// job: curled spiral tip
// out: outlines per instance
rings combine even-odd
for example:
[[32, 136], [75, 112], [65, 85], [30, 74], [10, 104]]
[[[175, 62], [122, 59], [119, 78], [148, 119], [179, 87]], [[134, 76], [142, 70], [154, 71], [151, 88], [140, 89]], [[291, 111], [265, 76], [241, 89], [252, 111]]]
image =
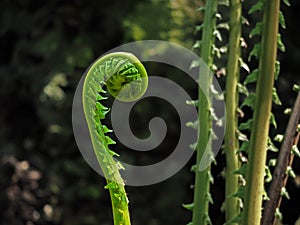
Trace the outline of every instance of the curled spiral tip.
[[96, 60], [87, 70], [83, 85], [82, 94], [82, 103], [85, 117], [88, 127], [93, 148], [100, 166], [103, 171], [105, 177], [118, 183], [124, 183], [119, 173], [115, 162], [113, 156], [118, 155], [109, 149], [109, 145], [117, 143], [106, 134], [110, 131], [102, 123], [110, 109], [102, 104], [102, 100], [104, 100], [108, 97], [102, 96], [107, 91], [120, 102], [132, 102], [137, 100], [143, 96], [148, 86], [148, 78], [146, 70], [140, 61], [133, 54], [125, 52], [114, 52], [105, 55]]
[[110, 53], [98, 59], [89, 70], [87, 75], [92, 74], [103, 79], [106, 84], [107, 90], [113, 97], [120, 101], [126, 102], [135, 101], [142, 97], [146, 91], [148, 84], [148, 76], [146, 70], [143, 65], [138, 59], [137, 57], [130, 53], [126, 52], [113, 52], [115, 53]]
[[[95, 171], [120, 188], [125, 185], [138, 186], [149, 185], [163, 181], [173, 175], [183, 167], [195, 152], [190, 150], [189, 145], [197, 141], [198, 131], [185, 126], [187, 122], [197, 120], [198, 112], [195, 106], [199, 104], [185, 105], [186, 100], [192, 102], [191, 97], [182, 85], [164, 77], [156, 76], [147, 76], [147, 72], [141, 62], [151, 62], [167, 64], [179, 69], [185, 73], [189, 78], [193, 79], [198, 88], [203, 89], [204, 82], [198, 82], [199, 70], [189, 70], [191, 61], [200, 61], [201, 74], [203, 74], [203, 81], [212, 77], [208, 67], [203, 63], [199, 57], [189, 50], [175, 44], [151, 40], [126, 44], [113, 49], [108, 53], [99, 58], [87, 69], [76, 90], [73, 103], [72, 118], [74, 134], [78, 146], [84, 158]], [[110, 119], [115, 138], [128, 149], [139, 151], [149, 151], [155, 149], [165, 140], [168, 128], [166, 121], [159, 117], [155, 117], [148, 121], [148, 126], [149, 136], [143, 139], [137, 138], [131, 129], [130, 120], [131, 112], [137, 100], [145, 100], [153, 97], [157, 97], [164, 100], [173, 106], [180, 119], [180, 135], [174, 151], [166, 158], [153, 164], [137, 166], [121, 161], [109, 147], [116, 142], [110, 138], [111, 130], [104, 125], [105, 119]], [[219, 151], [224, 133], [222, 129], [216, 133], [219, 139], [214, 142], [214, 156]], [[197, 169], [201, 170], [212, 162], [206, 155], [211, 155], [207, 152], [203, 156], [203, 163]], [[220, 117], [225, 109], [224, 101], [214, 103]], [[114, 97], [116, 101], [108, 102], [104, 101], [110, 97]], [[219, 87], [217, 81], [214, 79], [214, 87]], [[110, 188], [111, 192], [119, 188]], [[150, 110], [159, 110], [154, 107]], [[135, 55], [140, 56], [140, 61]], [[162, 45], [164, 50], [160, 51]], [[204, 91], [205, 96], [209, 94]], [[106, 103], [111, 104], [106, 107]]]

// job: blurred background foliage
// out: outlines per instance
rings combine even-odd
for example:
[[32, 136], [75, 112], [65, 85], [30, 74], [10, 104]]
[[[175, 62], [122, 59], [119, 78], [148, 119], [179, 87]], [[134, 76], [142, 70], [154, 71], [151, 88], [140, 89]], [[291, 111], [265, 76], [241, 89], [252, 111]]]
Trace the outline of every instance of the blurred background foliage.
[[[112, 224], [109, 195], [103, 188], [105, 180], [91, 169], [82, 157], [76, 145], [72, 130], [71, 115], [73, 95], [80, 78], [90, 63], [103, 53], [123, 43], [147, 39], [157, 39], [175, 42], [191, 49], [195, 40], [195, 26], [201, 24], [202, 14], [197, 9], [204, 3], [196, 0], [158, 0], [126, 1], [112, 0], [108, 1], [80, 0], [67, 1], [51, 0], [46, 1], [30, 0], [0, 0], [0, 140], [0, 224], [7, 225], [59, 224], [76, 225]], [[189, 172], [193, 159], [187, 166], [173, 177], [161, 183], [145, 187], [128, 187], [132, 219], [134, 225], [185, 224], [190, 220], [190, 213], [182, 208], [181, 203], [189, 203], [192, 199], [193, 174]], [[282, 63], [280, 79], [277, 83], [279, 95], [283, 103], [283, 108], [277, 108], [279, 130], [283, 133], [288, 117], [281, 115], [284, 109], [292, 106], [295, 95], [291, 90], [292, 85], [300, 82], [298, 70], [300, 55], [300, 43], [298, 26], [300, 3], [294, 0], [291, 8], [283, 8], [286, 16], [287, 29], [282, 34], [287, 52], [278, 56]], [[223, 215], [219, 210], [224, 199], [224, 183], [221, 174], [224, 165], [221, 155], [220, 162], [213, 170], [216, 185], [212, 191], [215, 197], [215, 204], [212, 209], [214, 224], [223, 224]], [[299, 189], [300, 183], [289, 182], [291, 200], [283, 203], [284, 223], [290, 224], [299, 217], [300, 207], [292, 206], [300, 198]], [[145, 104], [136, 109], [138, 121], [160, 114], [165, 115], [166, 119], [176, 117], [160, 104], [154, 113], [153, 106]], [[167, 150], [176, 143], [176, 125], [170, 128], [169, 141], [162, 144], [161, 151]], [[161, 68], [156, 65], [148, 65], [150, 70], [155, 72], [163, 70], [166, 75], [170, 68]], [[142, 156], [141, 162], [146, 162], [152, 157], [161, 157], [161, 153]], [[137, 126], [136, 134], [144, 132]], [[294, 171], [300, 175], [299, 165]], [[178, 82], [185, 82], [177, 75]], [[250, 22], [258, 18], [250, 17]], [[246, 1], [246, 7], [252, 1]]]

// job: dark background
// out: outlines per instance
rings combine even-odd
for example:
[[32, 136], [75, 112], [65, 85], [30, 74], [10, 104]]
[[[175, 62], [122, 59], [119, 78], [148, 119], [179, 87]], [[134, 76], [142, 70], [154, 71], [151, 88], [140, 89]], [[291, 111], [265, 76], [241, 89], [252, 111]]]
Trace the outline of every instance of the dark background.
[[[0, 224], [7, 225], [59, 224], [72, 225], [112, 224], [110, 202], [108, 192], [104, 190], [105, 180], [92, 170], [83, 159], [76, 145], [72, 130], [71, 113], [73, 96], [78, 82], [87, 67], [100, 55], [114, 47], [130, 41], [156, 39], [175, 42], [191, 49], [195, 39], [195, 26], [201, 24], [202, 14], [194, 9], [201, 5], [197, 0], [158, 0], [126, 1], [112, 0], [108, 1], [78, 0], [67, 1], [53, 0], [44, 1], [38, 0], [0, 0], [0, 170]], [[190, 203], [192, 199], [193, 174], [189, 170], [194, 161], [194, 157], [187, 166], [171, 178], [161, 183], [145, 187], [127, 187], [133, 225], [186, 224], [191, 220], [191, 213], [181, 207], [181, 203]], [[281, 65], [281, 74], [276, 86], [282, 102], [282, 107], [275, 106], [273, 111], [277, 117], [278, 130], [271, 129], [271, 135], [284, 132], [289, 117], [283, 114], [284, 109], [292, 106], [296, 95], [292, 90], [293, 83], [300, 83], [299, 69], [300, 57], [300, 39], [299, 33], [300, 5], [298, 1], [293, 0], [291, 7], [282, 6], [286, 19], [287, 29], [281, 31], [283, 41], [286, 46], [286, 52], [278, 55]], [[213, 224], [222, 224], [224, 216], [220, 210], [224, 197], [224, 180], [221, 175], [224, 165], [224, 156], [218, 154], [218, 165], [212, 167], [215, 180], [212, 192], [215, 203], [211, 209]], [[300, 213], [299, 197], [300, 177], [290, 180], [287, 187], [292, 200], [283, 200], [282, 210], [285, 224], [294, 224]], [[137, 116], [136, 124], [159, 113], [164, 115], [171, 125], [178, 118], [166, 102], [155, 102], [157, 111], [153, 112], [153, 106], [145, 103], [138, 108], [143, 109]], [[168, 152], [176, 140], [178, 127], [173, 124], [170, 129], [168, 140], [163, 143], [159, 150]], [[129, 156], [140, 163], [161, 159], [162, 152], [156, 154]], [[151, 71], [167, 74], [170, 68], [156, 65], [148, 65]], [[247, 17], [251, 25], [244, 28], [246, 34], [260, 17], [255, 14]], [[148, 131], [138, 125], [135, 132], [142, 136]], [[298, 158], [294, 164], [296, 174], [300, 175], [300, 164]], [[224, 21], [229, 16], [226, 7], [221, 8]], [[244, 8], [245, 15], [253, 1], [245, 1]], [[246, 37], [249, 47], [242, 52], [246, 54], [254, 42]], [[195, 90], [190, 86], [191, 94], [196, 96]], [[255, 60], [250, 63], [251, 68], [256, 66]], [[125, 148], [119, 144], [114, 148]], [[219, 61], [224, 65], [226, 58]], [[184, 84], [185, 79], [178, 78]], [[123, 156], [130, 153], [123, 151]], [[219, 80], [223, 84], [224, 78]]]

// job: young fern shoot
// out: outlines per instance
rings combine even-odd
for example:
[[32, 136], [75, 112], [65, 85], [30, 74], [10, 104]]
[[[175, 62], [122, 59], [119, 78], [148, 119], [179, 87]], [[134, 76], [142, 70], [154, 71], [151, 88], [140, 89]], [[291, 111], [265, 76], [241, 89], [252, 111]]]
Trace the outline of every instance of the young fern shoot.
[[82, 97], [84, 113], [88, 127], [93, 148], [99, 164], [107, 181], [105, 188], [109, 190], [112, 204], [114, 225], [130, 225], [130, 221], [127, 196], [124, 188], [125, 184], [119, 172], [121, 165], [113, 159], [113, 156], [117, 156], [118, 154], [109, 149], [109, 145], [116, 143], [106, 134], [112, 131], [100, 122], [110, 110], [100, 102], [106, 99], [105, 94], [105, 87], [112, 96], [121, 101], [133, 101], [139, 99], [145, 92], [148, 84], [147, 73], [145, 69], [138, 59], [133, 54], [122, 52], [108, 54], [100, 58], [87, 70], [83, 88]]

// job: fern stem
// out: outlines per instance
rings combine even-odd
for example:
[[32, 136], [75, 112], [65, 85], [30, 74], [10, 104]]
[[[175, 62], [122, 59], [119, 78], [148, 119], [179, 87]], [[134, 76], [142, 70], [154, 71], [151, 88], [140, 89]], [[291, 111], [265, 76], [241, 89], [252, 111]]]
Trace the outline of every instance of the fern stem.
[[238, 94], [237, 87], [239, 80], [239, 68], [240, 48], [241, 26], [241, 0], [230, 0], [230, 23], [229, 46], [228, 61], [227, 65], [226, 80], [226, 110], [227, 114], [226, 125], [225, 141], [226, 167], [226, 198], [225, 203], [226, 221], [228, 222], [240, 214], [238, 198], [231, 196], [238, 191], [239, 184], [238, 183], [238, 175], [233, 173], [234, 171], [238, 170], [239, 166], [239, 161], [238, 156], [236, 153], [238, 149], [238, 140], [236, 134], [237, 134], [238, 126], [237, 110], [238, 106]]
[[[209, 71], [204, 69], [203, 71], [200, 67], [199, 81], [206, 90], [201, 90], [199, 87], [199, 103], [198, 107], [199, 129], [200, 130], [198, 138], [197, 151], [197, 162], [196, 164], [198, 168], [207, 146], [211, 148], [210, 143], [208, 143], [211, 126], [210, 104], [209, 99], [206, 99], [205, 93], [209, 93], [211, 83], [211, 79], [205, 79], [210, 76], [202, 73], [209, 73]], [[196, 169], [195, 181], [194, 200], [194, 204], [192, 220], [192, 224], [197, 225], [205, 225], [210, 223], [210, 221], [208, 213], [209, 209], [210, 193], [209, 194], [210, 186], [210, 166], [203, 171], [199, 171], [199, 169]], [[212, 53], [212, 47], [214, 40], [213, 32], [215, 28], [215, 17], [217, 5], [217, 0], [207, 0], [205, 7], [204, 23], [203, 28], [201, 49], [200, 56], [203, 61], [211, 68], [213, 60]]]
[[249, 158], [247, 174], [246, 178], [247, 182], [245, 193], [245, 203], [242, 221], [242, 225], [259, 225], [261, 217], [262, 198], [264, 186], [264, 179], [266, 156], [267, 138], [268, 138], [270, 114], [272, 102], [272, 91], [274, 80], [277, 43], [278, 20], [280, 0], [266, 0], [264, 3], [263, 13], [264, 11], [263, 22], [262, 39], [259, 66], [258, 78], [256, 92], [256, 98], [254, 110], [254, 118], [251, 131], [249, 150]]
[[[113, 215], [114, 225], [130, 225], [130, 220], [127, 195], [124, 188], [125, 184], [119, 171], [121, 167], [120, 163], [115, 161], [113, 157], [119, 155], [111, 150], [108, 146], [116, 143], [106, 134], [113, 131], [101, 123], [110, 109], [101, 104], [101, 100], [107, 99], [102, 94], [107, 92], [101, 87], [105, 84], [109, 93], [120, 101], [133, 101], [141, 97], [144, 93], [147, 87], [148, 82], [147, 77], [147, 72], [141, 63], [133, 54], [124, 52], [113, 52], [105, 55], [95, 61], [89, 68], [86, 73], [82, 91], [82, 104], [93, 148], [103, 174], [107, 181], [105, 188], [109, 190], [111, 199]], [[136, 78], [133, 86], [123, 86], [124, 81], [132, 80], [132, 76]], [[139, 87], [133, 95], [129, 90], [138, 86]]]
[[[113, 216], [114, 225], [129, 225], [131, 224], [130, 219], [128, 204], [126, 193], [124, 186], [124, 185], [117, 184], [119, 185], [115, 188], [111, 188], [109, 189], [112, 206]], [[111, 181], [108, 181], [108, 185], [109, 183]], [[123, 203], [126, 202], [127, 202], [127, 204]], [[120, 200], [121, 198], [121, 202]]]

